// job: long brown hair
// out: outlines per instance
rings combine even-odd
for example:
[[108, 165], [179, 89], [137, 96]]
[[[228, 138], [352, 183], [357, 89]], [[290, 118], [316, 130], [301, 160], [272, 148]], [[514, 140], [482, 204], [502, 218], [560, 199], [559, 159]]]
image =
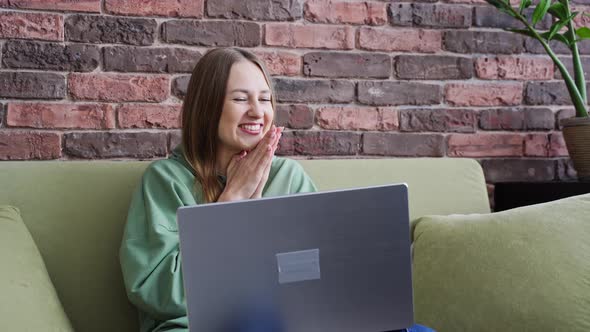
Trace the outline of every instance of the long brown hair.
[[[196, 185], [201, 185], [205, 203], [216, 202], [224, 187], [216, 175], [216, 168], [218, 144], [218, 129], [226, 93], [227, 83], [232, 65], [240, 61], [248, 60], [260, 68], [271, 90], [273, 90], [270, 78], [264, 65], [253, 53], [242, 49], [234, 48], [219, 48], [208, 51], [198, 62], [193, 70], [182, 109], [182, 141], [185, 159], [194, 170]], [[271, 102], [273, 110], [275, 109], [274, 93], [271, 93]]]

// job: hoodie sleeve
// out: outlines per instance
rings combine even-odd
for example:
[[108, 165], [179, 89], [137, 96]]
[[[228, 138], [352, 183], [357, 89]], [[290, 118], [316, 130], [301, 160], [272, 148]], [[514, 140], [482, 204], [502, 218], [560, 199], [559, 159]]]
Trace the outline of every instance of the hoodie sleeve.
[[174, 161], [163, 160], [153, 163], [146, 171], [139, 186], [134, 193], [130, 206], [120, 252], [120, 261], [128, 297], [134, 305], [154, 319], [162, 322], [186, 316], [186, 304], [182, 280], [178, 232], [176, 220], [176, 211], [179, 207], [196, 204], [193, 188], [193, 178], [189, 172]]

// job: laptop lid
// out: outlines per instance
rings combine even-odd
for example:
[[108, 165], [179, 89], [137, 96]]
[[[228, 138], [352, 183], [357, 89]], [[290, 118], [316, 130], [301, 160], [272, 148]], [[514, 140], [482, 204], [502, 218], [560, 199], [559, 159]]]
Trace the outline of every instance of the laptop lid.
[[234, 332], [253, 321], [270, 327], [264, 331], [299, 332], [339, 332], [386, 331], [407, 328], [413, 324], [413, 310], [408, 202], [407, 185], [401, 184], [302, 194], [232, 202], [199, 205], [179, 208], [177, 212], [183, 274], [190, 331]]

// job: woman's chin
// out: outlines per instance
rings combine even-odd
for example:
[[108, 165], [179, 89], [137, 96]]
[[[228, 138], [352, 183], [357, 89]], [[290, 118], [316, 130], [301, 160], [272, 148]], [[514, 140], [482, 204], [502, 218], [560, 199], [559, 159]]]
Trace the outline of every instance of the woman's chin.
[[239, 148], [241, 151], [245, 150], [249, 151], [253, 149], [257, 146], [260, 141], [259, 139], [258, 141], [254, 142], [241, 142], [243, 143], [239, 144]]

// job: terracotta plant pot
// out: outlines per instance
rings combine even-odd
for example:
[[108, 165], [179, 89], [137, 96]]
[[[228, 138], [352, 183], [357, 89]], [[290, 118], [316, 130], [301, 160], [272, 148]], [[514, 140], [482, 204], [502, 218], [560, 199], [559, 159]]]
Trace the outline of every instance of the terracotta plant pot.
[[579, 179], [585, 181], [590, 181], [590, 117], [574, 117], [560, 120], [563, 127], [563, 133], [569, 154], [572, 160]]

